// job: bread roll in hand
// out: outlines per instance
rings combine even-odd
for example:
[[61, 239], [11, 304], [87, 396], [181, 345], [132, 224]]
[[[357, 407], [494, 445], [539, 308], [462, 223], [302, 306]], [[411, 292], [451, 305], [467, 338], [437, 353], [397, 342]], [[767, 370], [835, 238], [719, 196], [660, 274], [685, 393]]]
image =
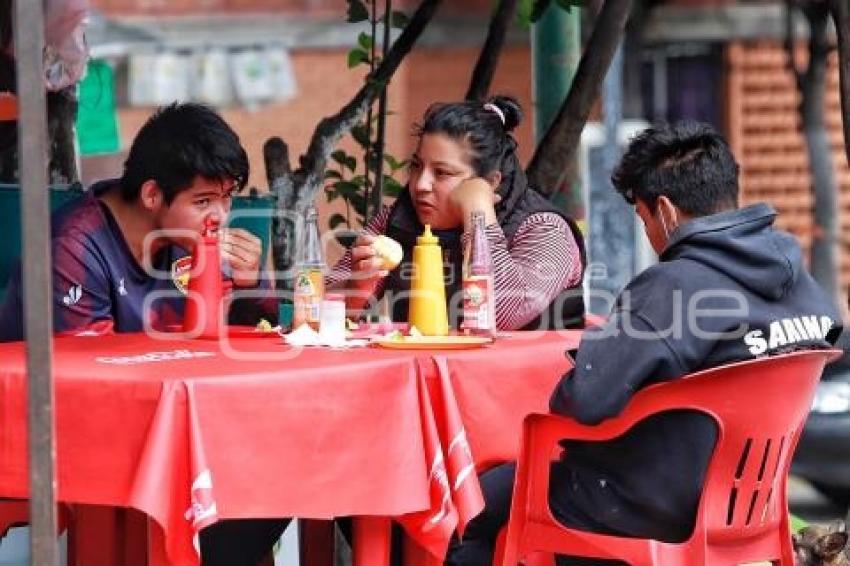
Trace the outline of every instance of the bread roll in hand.
[[396, 268], [403, 258], [403, 251], [401, 245], [396, 241], [384, 235], [375, 236], [372, 246], [376, 256], [380, 257], [383, 263], [381, 268], [386, 271], [390, 271]]

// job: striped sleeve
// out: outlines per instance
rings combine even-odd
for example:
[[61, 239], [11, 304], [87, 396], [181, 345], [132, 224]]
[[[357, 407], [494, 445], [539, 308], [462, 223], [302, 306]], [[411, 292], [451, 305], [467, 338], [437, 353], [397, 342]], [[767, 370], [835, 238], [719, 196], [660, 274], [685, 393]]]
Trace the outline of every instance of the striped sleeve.
[[542, 312], [562, 290], [572, 287], [580, 283], [582, 269], [579, 249], [568, 223], [558, 214], [545, 212], [530, 215], [520, 226], [512, 241], [508, 242], [500, 226], [492, 224], [485, 229], [490, 243], [494, 270], [494, 284], [496, 292], [496, 313], [497, 329], [510, 330], [522, 328]]
[[[330, 289], [341, 289], [351, 277], [352, 269], [352, 260], [350, 248], [348, 249], [335, 265], [330, 272], [325, 278], [325, 285]], [[390, 206], [384, 206], [367, 224], [364, 228], [364, 232], [373, 235], [379, 235], [384, 234], [387, 228], [390, 210]], [[374, 296], [380, 296], [383, 290], [383, 279], [375, 289]]]

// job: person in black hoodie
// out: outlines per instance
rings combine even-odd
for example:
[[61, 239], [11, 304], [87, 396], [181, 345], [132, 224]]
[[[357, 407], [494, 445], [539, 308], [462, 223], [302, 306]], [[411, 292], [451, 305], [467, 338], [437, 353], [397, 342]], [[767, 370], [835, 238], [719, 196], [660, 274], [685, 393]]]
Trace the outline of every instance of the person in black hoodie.
[[[777, 213], [765, 203], [738, 208], [738, 167], [725, 140], [708, 125], [685, 122], [646, 129], [631, 142], [612, 178], [615, 189], [635, 208], [660, 262], [636, 276], [617, 298], [604, 326], [586, 330], [576, 354], [574, 368], [562, 377], [551, 397], [550, 410], [592, 425], [619, 414], [636, 391], [653, 383], [676, 379], [693, 372], [731, 362], [802, 348], [829, 347], [841, 332], [840, 318], [831, 301], [804, 268], [800, 248], [791, 235], [772, 228]], [[706, 470], [716, 439], [716, 426], [708, 416], [686, 411], [673, 411], [650, 417], [613, 442], [565, 442], [562, 457], [553, 464], [549, 504], [558, 520], [572, 528], [673, 542], [686, 540], [692, 531]], [[480, 476], [487, 508], [468, 526], [462, 543], [454, 541], [446, 564], [491, 564], [495, 536], [507, 520], [515, 466], [507, 463]], [[606, 561], [559, 557], [558, 564], [610, 564]]]

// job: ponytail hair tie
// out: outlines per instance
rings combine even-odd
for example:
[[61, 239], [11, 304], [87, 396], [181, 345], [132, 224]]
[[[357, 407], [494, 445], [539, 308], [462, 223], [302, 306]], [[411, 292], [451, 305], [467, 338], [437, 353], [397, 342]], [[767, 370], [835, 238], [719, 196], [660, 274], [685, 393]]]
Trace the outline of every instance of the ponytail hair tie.
[[492, 103], [487, 103], [482, 106], [486, 110], [494, 113], [498, 116], [501, 121], [503, 126], [507, 125], [506, 124], [506, 118], [504, 113], [499, 107]]

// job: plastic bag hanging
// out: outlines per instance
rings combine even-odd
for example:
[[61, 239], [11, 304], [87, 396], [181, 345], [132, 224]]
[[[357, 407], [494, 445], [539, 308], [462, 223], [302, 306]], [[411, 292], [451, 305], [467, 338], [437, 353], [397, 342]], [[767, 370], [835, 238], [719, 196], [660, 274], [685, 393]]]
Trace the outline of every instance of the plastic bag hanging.
[[77, 83], [84, 74], [89, 56], [89, 52], [85, 37], [85, 29], [87, 22], [88, 0], [45, 0], [45, 47], [44, 52], [45, 86], [49, 91], [57, 91]]

